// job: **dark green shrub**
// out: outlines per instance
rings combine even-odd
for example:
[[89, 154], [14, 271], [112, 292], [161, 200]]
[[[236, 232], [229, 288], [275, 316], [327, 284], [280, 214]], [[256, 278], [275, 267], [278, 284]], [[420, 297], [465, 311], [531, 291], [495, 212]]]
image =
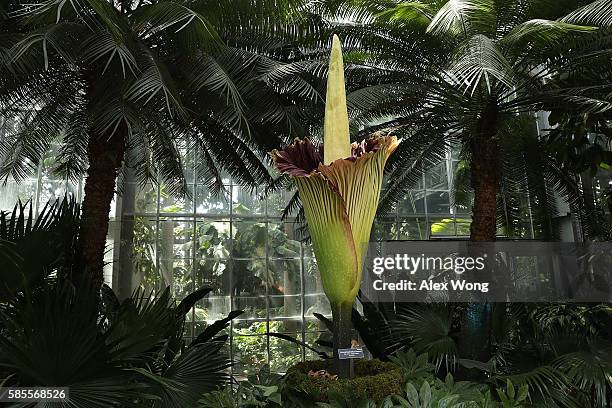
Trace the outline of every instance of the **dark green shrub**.
[[332, 372], [333, 360], [320, 360], [318, 361], [308, 361], [296, 364], [287, 371], [285, 382], [288, 392], [305, 393], [321, 401], [327, 401], [329, 392], [340, 393], [346, 392], [357, 398], [368, 398], [375, 401], [379, 401], [390, 395], [400, 393], [403, 381], [401, 369], [392, 363], [375, 360], [355, 360], [355, 377], [351, 379], [334, 379], [322, 377], [313, 377], [307, 374], [312, 371], [326, 370]]

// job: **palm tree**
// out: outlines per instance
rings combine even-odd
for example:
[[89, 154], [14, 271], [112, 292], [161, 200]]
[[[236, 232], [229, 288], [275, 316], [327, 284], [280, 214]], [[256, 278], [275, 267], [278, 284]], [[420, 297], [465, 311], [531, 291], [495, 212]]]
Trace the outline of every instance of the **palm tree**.
[[[405, 138], [388, 164], [386, 192], [382, 197], [379, 213], [386, 213], [430, 165], [438, 162], [450, 146], [459, 146], [467, 173], [465, 178], [473, 190], [470, 240], [482, 242], [495, 242], [498, 224], [515, 233], [516, 215], [527, 186], [533, 193], [529, 201], [539, 205], [540, 228], [547, 237], [555, 236], [550, 220], [554, 212], [554, 190], [576, 204], [580, 192], [574, 179], [527, 127], [534, 111], [573, 104], [586, 113], [610, 110], [610, 84], [604, 81], [594, 85], [568, 84], [559, 80], [596, 61], [595, 53], [575, 52], [601, 44], [601, 36], [610, 36], [612, 3], [600, 0], [595, 2], [567, 1], [551, 6], [550, 1], [482, 0], [418, 1], [400, 3], [356, 0], [343, 2], [345, 17], [360, 20], [362, 24], [340, 24], [335, 28], [346, 44], [359, 49], [362, 56], [361, 64], [372, 66], [380, 83], [360, 91], [360, 101], [351, 112], [353, 123], [367, 125], [360, 133], [385, 132]], [[467, 329], [462, 335], [464, 355], [486, 361], [490, 356], [491, 305], [474, 305], [466, 306], [462, 323]], [[373, 119], [383, 123], [369, 127]]]
[[369, 55], [365, 62], [381, 68], [381, 86], [377, 87], [378, 102], [354, 113], [356, 123], [365, 123], [373, 118], [388, 118], [383, 123], [374, 127], [368, 126], [363, 132], [389, 129], [407, 140], [390, 161], [387, 191], [381, 202], [381, 212], [389, 209], [422, 172], [428, 162], [436, 162], [450, 145], [458, 145], [470, 169], [470, 182], [474, 192], [471, 240], [476, 241], [495, 241], [497, 229], [497, 196], [502, 187], [503, 168], [502, 164], [510, 153], [504, 148], [505, 138], [514, 136], [507, 129], [519, 114], [533, 113], [544, 106], [575, 104], [585, 109], [603, 108], [609, 91], [605, 84], [590, 88], [589, 98], [585, 97], [586, 86], [559, 87], [555, 79], [588, 61], [572, 59], [572, 45], [594, 43], [600, 40], [596, 26], [606, 27], [612, 24], [609, 2], [599, 1], [589, 4], [578, 1], [566, 1], [554, 7], [544, 0], [525, 3], [513, 0], [453, 0], [396, 3], [345, 1], [362, 12], [356, 15], [365, 20], [363, 24], [336, 27]]
[[172, 194], [188, 194], [188, 189], [183, 174], [179, 146], [188, 147], [197, 157], [198, 177], [217, 192], [222, 188], [221, 169], [225, 169], [239, 182], [252, 186], [269, 182], [271, 177], [261, 159], [264, 153], [279, 145], [279, 140], [299, 122], [295, 116], [300, 114], [292, 90], [264, 77], [279, 66], [272, 56], [279, 54], [280, 43], [263, 40], [282, 22], [286, 23], [301, 2], [280, 2], [235, 0], [224, 2], [180, 0], [78, 0], [65, 1], [45, 0], [30, 2], [12, 0], [0, 11], [3, 27], [0, 32], [0, 108], [4, 115], [18, 115], [20, 126], [0, 141], [0, 176], [21, 180], [36, 167], [52, 142], [62, 142], [55, 171], [70, 180], [86, 174], [80, 246], [81, 262], [101, 282], [109, 210], [122, 166], [131, 167], [140, 182], [164, 182]]

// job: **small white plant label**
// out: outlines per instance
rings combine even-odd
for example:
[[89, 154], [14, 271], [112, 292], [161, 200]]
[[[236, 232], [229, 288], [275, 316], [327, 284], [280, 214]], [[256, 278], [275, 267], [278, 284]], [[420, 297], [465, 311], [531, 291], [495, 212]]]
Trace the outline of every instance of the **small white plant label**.
[[338, 358], [342, 360], [347, 359], [359, 359], [364, 358], [364, 353], [362, 348], [348, 348], [346, 349], [338, 349]]

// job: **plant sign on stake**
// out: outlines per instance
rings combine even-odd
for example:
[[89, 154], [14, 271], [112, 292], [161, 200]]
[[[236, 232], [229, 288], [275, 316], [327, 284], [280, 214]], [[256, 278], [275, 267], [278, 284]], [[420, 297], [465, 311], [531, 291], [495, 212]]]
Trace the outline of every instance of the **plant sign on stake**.
[[341, 378], [350, 376], [350, 360], [339, 360], [338, 349], [351, 348], [351, 317], [352, 307], [360, 286], [362, 270], [372, 225], [379, 200], [385, 164], [389, 156], [400, 144], [396, 137], [374, 137], [358, 143], [350, 143], [343, 60], [339, 38], [334, 34], [329, 66], [325, 113], [323, 150], [314, 146], [309, 139], [297, 140], [282, 151], [275, 150], [271, 153], [277, 169], [294, 177], [304, 209], [313, 246], [325, 293], [331, 304], [333, 320], [334, 369]]

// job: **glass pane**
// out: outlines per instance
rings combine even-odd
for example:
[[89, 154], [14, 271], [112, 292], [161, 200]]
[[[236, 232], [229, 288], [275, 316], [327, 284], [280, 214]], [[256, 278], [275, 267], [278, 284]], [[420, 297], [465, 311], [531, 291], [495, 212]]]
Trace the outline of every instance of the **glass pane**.
[[428, 169], [425, 175], [425, 189], [448, 189], [449, 187], [448, 181], [447, 162], [443, 161]]
[[135, 209], [136, 213], [150, 213], [154, 214], [157, 210], [157, 187], [152, 185], [139, 186], [135, 183], [131, 183], [136, 186], [136, 198]]
[[266, 258], [266, 249], [267, 227], [265, 222], [261, 221], [234, 221], [232, 225], [233, 229], [233, 236], [232, 257], [237, 258]]
[[266, 295], [266, 287], [267, 271], [265, 259], [246, 259], [244, 260], [232, 260], [232, 275], [231, 280], [233, 293], [238, 296], [247, 296]]
[[301, 259], [292, 259], [290, 260], [272, 260], [268, 262], [269, 270], [269, 293], [270, 315], [276, 317], [276, 316], [289, 317], [301, 317], [301, 279], [300, 275], [301, 263]]
[[181, 258], [182, 259], [194, 257], [193, 248], [193, 243], [194, 225], [193, 221], [183, 218], [170, 218], [162, 217], [159, 222], [159, 228], [158, 245], [160, 258], [165, 259]]
[[397, 239], [397, 231], [395, 223], [393, 220], [383, 219], [375, 219], [374, 223], [372, 235], [372, 241], [380, 241], [393, 240]]
[[206, 325], [211, 324], [218, 320], [225, 318], [229, 313], [232, 310], [230, 298], [229, 296], [211, 296], [210, 294], [202, 300], [198, 302], [195, 308], [195, 312], [196, 332], [201, 329], [203, 329]]
[[431, 235], [448, 236], [455, 236], [455, 224], [453, 218], [431, 218], [430, 221], [430, 227]]
[[230, 192], [231, 186], [225, 186], [220, 192], [216, 193], [212, 192], [205, 185], [197, 185], [195, 189], [196, 203], [196, 214], [223, 214], [230, 215], [230, 209], [229, 202], [230, 200]]
[[470, 231], [471, 219], [469, 215], [467, 216], [458, 216], [456, 219], [457, 236], [468, 236], [470, 235]]
[[425, 214], [425, 200], [424, 202], [425, 192], [422, 190], [411, 190], [403, 197], [399, 200], [398, 205], [398, 210], [399, 214]]
[[160, 213], [169, 214], [184, 214], [193, 215], [193, 201], [192, 203], [193, 191], [191, 197], [186, 196], [181, 198], [176, 197], [171, 194], [168, 190], [166, 185], [162, 184], [160, 187]]
[[205, 258], [224, 259], [228, 258], [230, 254], [231, 243], [230, 234], [230, 222], [221, 220], [217, 221], [209, 220], [205, 220], [196, 222], [196, 229], [195, 233], [196, 239], [196, 256]]
[[1, 186], [2, 192], [0, 195], [0, 210], [12, 211], [16, 203], [20, 200], [24, 203], [35, 198], [36, 192], [36, 180], [27, 180], [23, 181], [18, 184], [13, 181], [9, 180], [6, 185]]
[[258, 319], [265, 320], [268, 314], [266, 309], [267, 303], [265, 294], [250, 294], [245, 292], [241, 292], [240, 295], [233, 298], [233, 310], [241, 310], [245, 312], [239, 318], [249, 320]]
[[[319, 339], [331, 340], [331, 333], [324, 331], [315, 331], [313, 332], [307, 332], [305, 336], [305, 343], [317, 350], [325, 352], [329, 355], [333, 355], [331, 348], [324, 347], [316, 343]], [[305, 349], [305, 356], [306, 360], [317, 360], [321, 358], [317, 353], [308, 349]]]
[[[302, 347], [292, 342], [274, 337], [270, 337], [269, 341], [270, 357], [270, 370], [273, 372], [282, 373], [286, 372], [288, 368], [301, 361], [302, 361]], [[270, 332], [281, 332], [283, 322], [270, 322]], [[288, 334], [301, 340], [301, 333], [296, 334]]]
[[281, 217], [287, 205], [295, 193], [295, 191], [289, 191], [281, 190], [269, 194], [267, 198], [267, 215], [271, 217]]
[[[263, 365], [268, 364], [267, 347], [267, 336], [263, 335], [253, 335], [249, 336], [237, 335], [235, 332], [233, 340], [232, 349], [235, 364], [232, 369], [235, 376], [240, 377], [244, 377], [259, 371]], [[262, 328], [265, 335], [265, 322], [261, 323], [253, 323], [254, 326], [257, 325], [252, 331], [258, 331]]]
[[196, 288], [207, 287], [213, 289], [212, 295], [228, 295], [230, 292], [230, 277], [229, 262], [228, 260], [213, 258], [197, 258], [195, 264]]
[[179, 300], [180, 300], [196, 289], [194, 285], [192, 270], [193, 272], [193, 263], [192, 259], [167, 259], [161, 258], [159, 261], [161, 282], [160, 283], [160, 289], [170, 288], [172, 296]]
[[302, 243], [302, 253], [303, 258], [313, 258], [315, 257], [314, 252], [312, 246], [309, 242], [304, 242], [306, 243]]
[[425, 218], [408, 218], [400, 220], [399, 225], [399, 240], [428, 240], [428, 232], [426, 223]]
[[316, 263], [315, 258], [307, 258], [303, 260], [304, 270], [304, 282], [305, 286], [304, 291], [304, 312], [305, 316], [311, 316], [315, 313], [326, 315], [331, 314], [331, 309], [327, 298], [324, 293], [323, 287]]
[[159, 277], [156, 266], [156, 235], [157, 233], [156, 220], [145, 217], [137, 217], [134, 218], [134, 227], [132, 261], [133, 259], [132, 268], [132, 288], [141, 287], [148, 293], [158, 288], [159, 284]]
[[290, 335], [295, 338], [299, 338], [299, 334], [301, 334], [302, 330], [302, 324], [301, 317], [296, 319], [280, 319], [276, 320], [271, 317], [269, 323], [269, 329], [271, 333], [279, 333], [286, 334]]
[[40, 184], [39, 201], [39, 208], [42, 209], [46, 203], [55, 201], [64, 197], [66, 193], [66, 182], [63, 180], [58, 180], [53, 178], [47, 177], [43, 177]]
[[297, 230], [299, 225], [292, 223], [268, 223], [268, 240], [267, 244], [268, 248], [268, 257], [273, 258], [290, 258], [299, 259], [300, 257], [301, 243], [295, 238], [298, 234]]
[[260, 215], [265, 214], [265, 199], [262, 198], [264, 192], [260, 189], [251, 190], [247, 188], [242, 188], [238, 186], [233, 186], [232, 191], [233, 213], [239, 216]]
[[431, 191], [427, 190], [427, 210], [429, 214], [451, 214], [450, 206], [449, 191]]

